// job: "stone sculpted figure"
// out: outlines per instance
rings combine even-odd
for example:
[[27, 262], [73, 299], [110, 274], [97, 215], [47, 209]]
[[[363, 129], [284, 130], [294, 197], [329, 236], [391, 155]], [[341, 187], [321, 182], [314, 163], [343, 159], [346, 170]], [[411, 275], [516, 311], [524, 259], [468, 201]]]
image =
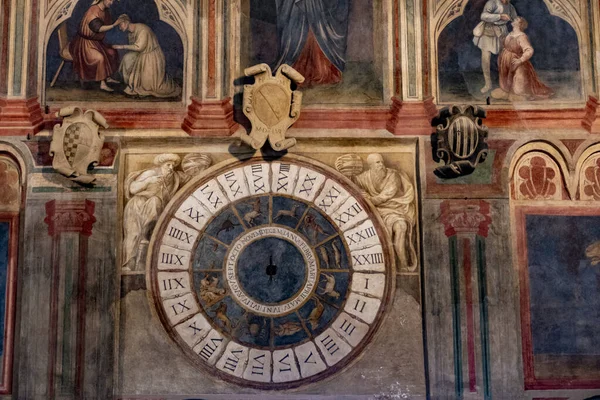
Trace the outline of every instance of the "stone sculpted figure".
[[210, 165], [211, 161], [209, 157], [201, 154], [195, 155], [191, 154], [185, 157], [183, 162], [185, 170], [176, 172], [175, 168], [181, 163], [181, 158], [175, 154], [160, 154], [154, 158], [154, 168], [130, 173], [125, 182], [126, 197], [128, 201], [124, 208], [123, 223], [124, 234], [123, 257], [123, 271], [133, 271], [143, 269], [144, 258], [140, 256], [142, 245], [148, 243], [151, 234], [158, 219], [164, 208], [174, 195], [192, 176], [190, 172], [197, 173]]
[[375, 152], [367, 157], [368, 170], [358, 173], [362, 168], [351, 167], [345, 166], [346, 162], [341, 161], [345, 156], [348, 165], [352, 164], [356, 165], [356, 161], [348, 155], [340, 157], [336, 163], [336, 167], [342, 173], [346, 172], [351, 178], [363, 191], [363, 196], [372, 202], [379, 213], [392, 240], [395, 252], [400, 264], [398, 269], [412, 271], [417, 269], [417, 260], [413, 237], [413, 232], [415, 224], [416, 213], [414, 201], [415, 197], [414, 187], [407, 175], [402, 171], [386, 167], [382, 155]]

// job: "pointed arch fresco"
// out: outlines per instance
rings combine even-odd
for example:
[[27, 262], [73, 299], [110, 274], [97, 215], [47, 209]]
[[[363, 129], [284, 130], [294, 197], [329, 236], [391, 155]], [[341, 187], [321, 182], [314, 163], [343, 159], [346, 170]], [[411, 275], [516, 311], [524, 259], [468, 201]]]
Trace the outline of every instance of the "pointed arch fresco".
[[[192, 70], [191, 48], [194, 40], [192, 3], [178, 0], [154, 0], [145, 7], [155, 7], [154, 11], [146, 11], [146, 14], [156, 15], [151, 23], [159, 26], [160, 32], [154, 32], [160, 42], [171, 41], [174, 45], [168, 46], [161, 44], [167, 63], [167, 73], [176, 74], [175, 79], [182, 84], [182, 94], [178, 101], [185, 102], [191, 92], [192, 83], [190, 76], [187, 72]], [[56, 33], [61, 24], [69, 24], [69, 38], [73, 37], [74, 26], [78, 25], [78, 21], [70, 21], [81, 8], [87, 9], [89, 4], [76, 0], [57, 0], [43, 3], [40, 18], [39, 42], [43, 44], [38, 55], [38, 86], [40, 90], [40, 103], [45, 106], [47, 99], [46, 91], [52, 81], [57, 70], [56, 65], [50, 72], [47, 63], [48, 57], [60, 57], [60, 49], [57, 44]], [[120, 13], [126, 13], [131, 16], [134, 22], [148, 23], [148, 21], [136, 21], [136, 6], [122, 1], [113, 5], [112, 18], [116, 19]], [[49, 45], [52, 41], [54, 48], [49, 50]], [[123, 43], [127, 43], [126, 38]]]
[[[579, 0], [539, 0], [525, 2], [513, 0], [514, 8], [529, 21], [529, 28], [525, 31], [535, 51], [531, 62], [540, 77], [555, 93], [545, 103], [561, 102], [582, 103], [591, 89], [592, 81], [592, 71], [585, 55], [590, 42], [588, 31], [588, 15], [591, 11], [587, 9], [587, 3]], [[431, 52], [430, 62], [432, 90], [437, 102], [442, 104], [460, 101], [486, 103], [488, 97], [491, 97], [491, 104], [508, 104], [514, 100], [505, 101], [494, 98], [490, 92], [480, 93], [482, 83], [478, 82], [483, 79], [481, 69], [481, 53], [473, 43], [473, 30], [477, 25], [486, 0], [448, 0], [436, 1], [430, 0], [429, 37]], [[498, 87], [497, 76], [496, 57], [492, 55], [492, 79], [494, 87]], [[539, 39], [553, 36], [562, 41]], [[554, 48], [546, 47], [546, 42], [554, 44]], [[556, 54], [561, 51], [570, 53], [560, 56]], [[558, 28], [560, 35], [555, 34]]]

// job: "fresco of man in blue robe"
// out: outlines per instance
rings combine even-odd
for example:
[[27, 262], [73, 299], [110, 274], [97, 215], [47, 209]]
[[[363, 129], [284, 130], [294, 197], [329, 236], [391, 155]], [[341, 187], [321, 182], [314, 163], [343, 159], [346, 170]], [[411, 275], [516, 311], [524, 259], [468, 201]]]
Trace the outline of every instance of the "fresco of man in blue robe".
[[292, 66], [305, 77], [304, 86], [340, 83], [345, 66], [348, 29], [348, 20], [351, 0], [276, 0], [277, 14], [277, 27], [279, 39], [279, 58], [276, 67], [282, 64], [287, 64]]

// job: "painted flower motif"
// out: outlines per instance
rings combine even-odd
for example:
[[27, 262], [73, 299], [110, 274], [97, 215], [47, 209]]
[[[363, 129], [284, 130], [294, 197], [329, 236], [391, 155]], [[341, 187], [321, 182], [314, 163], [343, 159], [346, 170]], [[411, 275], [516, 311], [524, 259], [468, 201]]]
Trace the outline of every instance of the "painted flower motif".
[[584, 193], [588, 196], [593, 197], [594, 200], [600, 200], [600, 158], [597, 158], [595, 164], [585, 169], [585, 176]]
[[528, 199], [548, 199], [552, 197], [556, 194], [557, 188], [553, 181], [556, 176], [555, 170], [546, 164], [546, 160], [539, 156], [535, 156], [530, 159], [529, 165], [525, 165], [520, 168], [518, 172], [519, 176], [523, 181], [519, 187], [521, 194]]
[[17, 171], [11, 168], [10, 164], [0, 160], [0, 205], [12, 205], [18, 203], [18, 175]]

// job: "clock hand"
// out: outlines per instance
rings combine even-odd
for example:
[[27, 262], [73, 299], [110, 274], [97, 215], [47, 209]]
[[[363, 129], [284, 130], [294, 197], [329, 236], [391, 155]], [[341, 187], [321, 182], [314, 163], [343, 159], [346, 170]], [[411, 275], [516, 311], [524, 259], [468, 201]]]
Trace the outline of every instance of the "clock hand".
[[272, 255], [270, 255], [269, 265], [267, 265], [266, 269], [266, 273], [269, 277], [269, 283], [271, 283], [274, 275], [277, 273], [277, 266], [273, 264], [272, 259]]

